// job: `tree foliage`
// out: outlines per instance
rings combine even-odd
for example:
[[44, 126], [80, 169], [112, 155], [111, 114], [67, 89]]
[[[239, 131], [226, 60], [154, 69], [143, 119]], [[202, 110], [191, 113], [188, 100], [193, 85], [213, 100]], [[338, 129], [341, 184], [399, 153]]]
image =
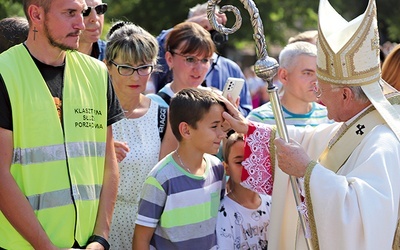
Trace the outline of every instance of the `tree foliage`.
[[16, 16], [24, 16], [24, 14], [21, 1], [13, 0], [0, 0], [0, 19], [7, 17]]
[[[175, 0], [155, 1], [143, 0], [129, 1], [128, 5], [125, 0], [109, 0], [110, 10], [107, 14], [110, 19], [125, 19], [131, 21], [140, 25], [155, 35], [159, 34], [161, 30], [170, 28], [186, 19], [189, 9], [199, 3], [203, 3], [202, 1], [194, 0]], [[315, 29], [317, 21], [315, 10], [317, 3], [311, 3], [308, 1], [303, 1], [300, 5], [292, 0], [279, 1], [263, 0], [257, 0], [256, 4], [261, 16], [264, 26], [264, 32], [268, 41], [275, 43], [283, 43], [287, 41], [287, 31], [290, 29], [298, 30]], [[236, 33], [231, 35], [232, 39], [236, 41], [251, 40], [253, 32], [248, 12], [244, 8], [242, 3], [237, 0], [224, 0], [220, 2], [220, 6], [227, 5], [233, 5], [240, 10], [243, 20], [242, 26]], [[228, 20], [227, 27], [231, 27], [234, 23], [235, 19], [232, 13], [227, 12]]]
[[[281, 0], [255, 0], [258, 9], [264, 26], [264, 31], [267, 43], [280, 44], [285, 44], [290, 36], [302, 31], [313, 29], [317, 29], [317, 14], [319, 1]], [[107, 18], [114, 19], [126, 19], [141, 25], [155, 35], [159, 34], [161, 30], [170, 28], [187, 18], [189, 8], [204, 2], [197, 0], [165, 0], [161, 1], [147, 0], [106, 0], [110, 6], [110, 11]], [[381, 36], [381, 42], [388, 40], [397, 42], [400, 41], [400, 15], [397, 15], [395, 10], [400, 8], [400, 1], [396, 0], [376, 0], [378, 12], [378, 20]], [[220, 0], [219, 6], [230, 5], [236, 6], [240, 10], [243, 20], [242, 27], [235, 33], [231, 35], [231, 41], [239, 42], [242, 41], [251, 41], [253, 33], [248, 12], [244, 8], [242, 2], [248, 0]], [[331, 4], [348, 20], [362, 14], [366, 7], [368, 0], [330, 0]], [[228, 22], [227, 27], [231, 27], [235, 20], [233, 14], [228, 14]]]
[[[197, 0], [102, 0], [109, 4], [109, 9], [106, 15], [106, 22], [112, 22], [118, 20], [129, 20], [145, 28], [154, 35], [158, 35], [162, 30], [170, 28], [186, 19], [189, 8], [204, 2]], [[317, 13], [319, 1], [317, 0], [310, 1], [292, 0], [254, 0], [260, 14], [264, 27], [264, 31], [267, 44], [285, 44], [290, 36], [302, 31], [317, 28]], [[388, 40], [398, 42], [400, 41], [400, 15], [398, 15], [396, 10], [400, 9], [400, 0], [376, 0], [378, 12], [378, 21], [381, 37], [381, 42]], [[230, 36], [230, 44], [239, 43], [243, 41], [252, 41], [253, 30], [250, 21], [249, 13], [244, 8], [241, 2], [246, 0], [221, 0], [220, 6], [231, 4], [235, 6], [241, 11], [241, 15], [243, 19], [242, 27], [235, 33]], [[365, 10], [368, 0], [330, 0], [331, 4], [348, 20], [360, 14]], [[17, 15], [22, 17], [23, 13], [21, 1], [13, 0], [0, 0], [0, 18]], [[227, 27], [231, 27], [235, 21], [233, 14], [227, 12], [228, 20]]]

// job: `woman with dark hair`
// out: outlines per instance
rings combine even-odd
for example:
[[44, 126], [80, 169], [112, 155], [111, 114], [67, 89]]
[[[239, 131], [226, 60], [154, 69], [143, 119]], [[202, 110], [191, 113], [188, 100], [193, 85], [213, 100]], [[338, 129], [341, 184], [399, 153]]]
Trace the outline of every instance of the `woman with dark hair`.
[[215, 50], [215, 46], [210, 34], [210, 33], [197, 23], [191, 22], [184, 22], [175, 26], [168, 35], [165, 46], [166, 51], [165, 55], [165, 59], [173, 75], [173, 81], [167, 84], [156, 94], [149, 94], [148, 96], [159, 103], [160, 105], [167, 106], [169, 105], [169, 100], [178, 92], [183, 89], [188, 88], [199, 87], [203, 82], [211, 64], [211, 59]]

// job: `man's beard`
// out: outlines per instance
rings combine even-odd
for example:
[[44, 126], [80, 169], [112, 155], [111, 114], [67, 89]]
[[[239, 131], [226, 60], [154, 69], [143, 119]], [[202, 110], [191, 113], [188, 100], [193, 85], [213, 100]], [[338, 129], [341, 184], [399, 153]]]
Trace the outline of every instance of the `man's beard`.
[[68, 45], [60, 43], [55, 40], [50, 33], [48, 28], [47, 21], [45, 21], [44, 30], [45, 36], [46, 36], [48, 40], [51, 45], [64, 51], [71, 50], [77, 50], [77, 47], [72, 47]]

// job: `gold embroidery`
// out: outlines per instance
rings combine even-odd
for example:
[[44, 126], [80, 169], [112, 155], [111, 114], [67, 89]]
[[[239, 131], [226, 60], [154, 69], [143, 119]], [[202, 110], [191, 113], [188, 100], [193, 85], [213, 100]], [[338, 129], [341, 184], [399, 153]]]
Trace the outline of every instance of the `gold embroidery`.
[[[362, 118], [374, 110], [375, 110], [375, 106], [371, 106], [356, 119], [342, 130], [338, 131], [339, 133], [336, 135], [334, 137], [329, 143], [329, 148], [332, 148], [336, 142], [340, 140], [342, 136], [346, 133], [348, 129], [352, 127]], [[388, 100], [392, 105], [400, 104], [400, 93], [394, 93], [393, 96], [389, 97]]]
[[394, 250], [399, 250], [400, 248], [400, 220], [398, 220], [397, 227], [395, 234], [393, 243], [392, 248]]
[[[323, 27], [319, 24], [318, 30], [319, 30], [317, 70], [318, 78], [330, 84], [338, 85], [359, 86], [370, 84], [379, 80], [380, 76], [379, 59], [379, 37], [377, 31], [376, 8], [374, 0], [373, 3], [369, 5], [365, 15], [360, 25], [353, 35], [339, 51], [335, 52], [328, 43], [324, 33]], [[362, 56], [365, 63], [355, 65], [355, 61], [359, 62]]]
[[319, 248], [318, 238], [316, 225], [313, 211], [312, 202], [310, 191], [310, 187], [309, 185], [312, 172], [317, 163], [315, 161], [311, 161], [308, 165], [306, 171], [306, 173], [304, 177], [304, 184], [306, 199], [305, 198], [307, 209], [308, 218], [311, 234], [311, 239], [312, 249], [314, 250], [318, 250]]

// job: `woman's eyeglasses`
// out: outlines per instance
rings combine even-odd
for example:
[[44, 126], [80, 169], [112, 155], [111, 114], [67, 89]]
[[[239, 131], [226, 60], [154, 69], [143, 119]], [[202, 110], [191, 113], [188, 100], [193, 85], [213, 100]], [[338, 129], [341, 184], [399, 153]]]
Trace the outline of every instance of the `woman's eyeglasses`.
[[118, 73], [123, 76], [128, 76], [132, 75], [136, 70], [139, 76], [146, 76], [152, 73], [153, 69], [154, 69], [154, 65], [148, 64], [150, 65], [145, 65], [137, 67], [133, 67], [128, 65], [119, 65], [114, 62], [115, 61], [110, 61], [113, 65], [117, 67]]
[[183, 57], [185, 60], [185, 64], [190, 67], [193, 67], [200, 63], [201, 66], [205, 66], [207, 67], [210, 65], [208, 64], [212, 62], [212, 59], [205, 58], [201, 59], [199, 59], [193, 56], [187, 56], [177, 53], [173, 51], [171, 51], [169, 52], [173, 55], [177, 55]]
[[105, 13], [106, 12], [108, 8], [107, 3], [103, 3], [94, 7], [89, 7], [81, 13], [85, 17], [90, 15], [92, 9], [94, 9], [96, 11], [97, 15], [101, 15]]

